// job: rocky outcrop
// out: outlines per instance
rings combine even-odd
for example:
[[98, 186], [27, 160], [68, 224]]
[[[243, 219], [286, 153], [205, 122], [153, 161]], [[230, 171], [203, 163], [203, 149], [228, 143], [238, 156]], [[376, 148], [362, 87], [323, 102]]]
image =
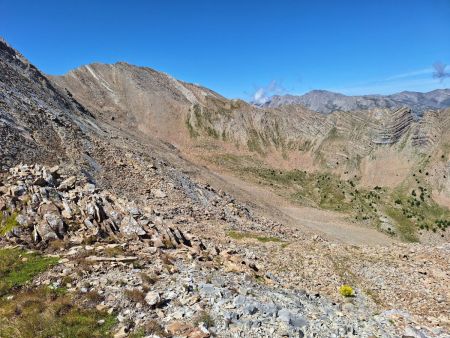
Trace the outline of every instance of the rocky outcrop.
[[[448, 248], [413, 248], [404, 256], [404, 247], [374, 248], [342, 247], [330, 243], [318, 236], [308, 239], [291, 230], [288, 238], [296, 240], [280, 255], [280, 242], [265, 248], [249, 241], [242, 246], [216, 239], [207, 241], [191, 233], [187, 224], [182, 227], [169, 222], [170, 213], [155, 210], [160, 198], [173, 201], [174, 195], [165, 193], [165, 197], [154, 197], [150, 205], [142, 206], [98, 187], [88, 181], [86, 176], [65, 174], [67, 168], [36, 165], [21, 165], [12, 168], [2, 176], [0, 187], [1, 230], [0, 246], [11, 245], [37, 249], [60, 257], [60, 263], [33, 281], [33, 287], [45, 285], [54, 288], [65, 288], [68, 292], [85, 294], [96, 302], [96, 308], [116, 314], [119, 322], [116, 335], [125, 337], [133, 331], [157, 321], [162, 332], [182, 337], [237, 336], [244, 334], [255, 337], [356, 335], [365, 336], [395, 337], [404, 332], [416, 332], [424, 337], [445, 337], [445, 330], [438, 328], [430, 329], [423, 326], [419, 329], [409, 313], [399, 310], [379, 312], [363, 290], [358, 288], [354, 299], [344, 302], [327, 299], [325, 290], [340, 285], [336, 272], [328, 266], [330, 257], [336, 263], [343, 257], [355, 268], [359, 277], [371, 279], [365, 285], [391, 300], [402, 302], [415, 290], [399, 290], [400, 283], [392, 283], [407, 273], [404, 269], [416, 269], [415, 264], [423, 264], [404, 257], [416, 255], [445, 261]], [[222, 219], [229, 219], [229, 228], [235, 228], [240, 216], [246, 219], [236, 230], [282, 237], [285, 230], [279, 225], [270, 229], [263, 222], [248, 222], [248, 211], [228, 203], [224, 205], [217, 201], [224, 213], [218, 213]], [[437, 295], [438, 308], [446, 305], [439, 285], [430, 281], [427, 297]], [[295, 287], [300, 282], [308, 286], [321, 285], [321, 292], [311, 292]], [[218, 234], [213, 225], [199, 231], [206, 237]], [[443, 270], [436, 264], [432, 271], [433, 278], [443, 278]], [[374, 267], [358, 260], [365, 255], [378, 262]], [[409, 278], [418, 284], [424, 272]], [[306, 277], [311, 274], [323, 274], [319, 279]], [[311, 253], [318, 251], [314, 258], [317, 262], [313, 264]], [[207, 208], [202, 213], [213, 213], [213, 209]], [[398, 265], [394, 270], [391, 266], [393, 259]], [[6, 220], [13, 226], [5, 230]], [[383, 269], [378, 269], [377, 265], [389, 264]], [[434, 323], [439, 311], [431, 317]], [[190, 222], [200, 222], [200, 216]], [[394, 325], [394, 320], [404, 323]]]
[[[12, 168], [3, 178], [0, 192], [1, 220], [13, 219], [13, 226], [5, 230], [5, 221], [0, 224], [4, 236], [0, 238], [1, 246], [12, 245], [52, 252], [60, 257], [60, 264], [33, 281], [35, 287], [45, 285], [54, 288], [65, 287], [69, 292], [87, 294], [92, 299], [96, 299], [98, 309], [116, 313], [119, 321], [116, 336], [127, 336], [135, 329], [157, 320], [162, 331], [182, 337], [208, 337], [212, 335], [225, 336], [232, 333], [263, 337], [290, 335], [328, 335], [349, 332], [362, 335], [375, 334], [385, 337], [392, 337], [382, 332], [396, 330], [382, 317], [359, 322], [360, 311], [342, 316], [338, 307], [330, 301], [307, 293], [276, 288], [271, 285], [278, 282], [275, 276], [262, 270], [254, 253], [243, 253], [204, 242], [197, 237], [164, 221], [158, 213], [146, 211], [135, 203], [98, 188], [82, 176], [66, 176], [63, 168], [34, 165], [22, 165]], [[266, 285], [256, 281], [266, 279], [271, 282]]]
[[400, 109], [391, 114], [387, 120], [383, 121], [383, 124], [379, 128], [373, 140], [374, 143], [383, 145], [396, 143], [401, 137], [407, 133], [413, 121], [413, 117], [410, 109], [404, 108], [405, 109]]
[[4, 232], [10, 242], [25, 244], [31, 247], [46, 245], [53, 240], [62, 240], [77, 244], [86, 243], [93, 238], [97, 241], [101, 239], [111, 239], [117, 241], [121, 238], [134, 238], [144, 240], [151, 246], [157, 248], [176, 248], [182, 246], [188, 247], [198, 251], [205, 248], [201, 241], [182, 232], [179, 228], [165, 224], [154, 214], [146, 213], [135, 205], [104, 190], [100, 190], [87, 181], [85, 177], [60, 175], [58, 167], [49, 168], [37, 165], [22, 165], [10, 169], [10, 174], [3, 185], [0, 195], [0, 202], [4, 210], [2, 219], [15, 218], [15, 226]]
[[448, 112], [444, 111], [429, 111], [424, 114], [423, 118], [419, 120], [418, 125], [416, 129], [412, 138], [412, 144], [413, 146], [423, 150], [429, 150], [434, 149], [437, 144], [441, 142], [445, 143], [446, 132], [450, 126]]

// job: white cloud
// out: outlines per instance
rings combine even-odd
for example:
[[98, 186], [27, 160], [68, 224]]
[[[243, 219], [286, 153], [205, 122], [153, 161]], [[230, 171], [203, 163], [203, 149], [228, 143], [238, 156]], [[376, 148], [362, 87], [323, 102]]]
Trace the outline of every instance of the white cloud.
[[282, 85], [278, 82], [276, 80], [272, 80], [267, 86], [263, 86], [256, 89], [252, 95], [252, 101], [257, 104], [263, 104], [269, 101], [270, 97], [274, 95], [281, 95], [285, 93], [286, 91]]
[[264, 88], [258, 88], [253, 95], [253, 102], [259, 104], [263, 104], [268, 101], [268, 97], [266, 95]]

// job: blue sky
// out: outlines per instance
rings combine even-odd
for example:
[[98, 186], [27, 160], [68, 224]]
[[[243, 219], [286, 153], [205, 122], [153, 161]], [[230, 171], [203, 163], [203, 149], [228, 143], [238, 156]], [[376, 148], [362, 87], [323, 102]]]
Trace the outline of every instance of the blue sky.
[[324, 89], [350, 94], [384, 94], [407, 90], [425, 91], [450, 87], [450, 78], [435, 79], [432, 75], [434, 62], [450, 63], [450, 0], [422, 0], [286, 1], [176, 1], [45, 1], [15, 1], [0, 0], [0, 34], [39, 68], [48, 74], [62, 74], [75, 67], [94, 62], [110, 63], [120, 61], [149, 67], [169, 73], [179, 79], [204, 85], [228, 97], [250, 99], [256, 94], [263, 96], [286, 93], [301, 94], [313, 89]]

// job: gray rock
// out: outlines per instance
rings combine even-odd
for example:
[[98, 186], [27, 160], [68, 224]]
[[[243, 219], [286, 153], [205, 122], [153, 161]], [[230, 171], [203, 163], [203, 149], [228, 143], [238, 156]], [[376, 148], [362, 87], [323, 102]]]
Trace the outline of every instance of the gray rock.
[[265, 315], [270, 316], [276, 316], [279, 309], [275, 304], [270, 304], [260, 304], [259, 309], [259, 311]]
[[212, 296], [217, 294], [221, 292], [212, 284], [201, 284], [200, 287], [200, 293], [205, 295]]
[[52, 227], [44, 220], [42, 220], [42, 221], [35, 225], [34, 233], [33, 236], [35, 241], [43, 240], [44, 241], [54, 240], [58, 239], [58, 237], [56, 233]]
[[249, 315], [253, 315], [258, 312], [258, 308], [253, 304], [248, 304], [244, 306], [243, 313]]
[[278, 318], [283, 322], [287, 324], [296, 328], [302, 327], [306, 325], [307, 321], [301, 317], [294, 314], [289, 311], [290, 310], [284, 309], [282, 309], [278, 311]]
[[238, 296], [234, 298], [233, 303], [234, 306], [237, 307], [242, 307], [246, 302], [246, 297], [242, 295], [238, 295]]
[[120, 227], [121, 232], [128, 236], [136, 235], [141, 236], [146, 234], [145, 230], [144, 230], [132, 216], [125, 216], [122, 220]]
[[43, 218], [48, 224], [55, 233], [61, 236], [64, 235], [65, 232], [63, 220], [61, 218], [59, 214], [53, 213], [46, 213], [48, 214], [44, 214]]

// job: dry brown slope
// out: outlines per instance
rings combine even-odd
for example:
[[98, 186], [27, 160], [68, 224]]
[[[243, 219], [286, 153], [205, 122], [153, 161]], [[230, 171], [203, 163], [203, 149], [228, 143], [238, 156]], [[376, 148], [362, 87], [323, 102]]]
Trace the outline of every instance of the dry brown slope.
[[[312, 112], [298, 105], [284, 106], [277, 109], [254, 107], [240, 100], [229, 100], [206, 88], [177, 80], [166, 74], [144, 67], [137, 67], [122, 62], [111, 65], [105, 64], [87, 65], [76, 69], [63, 76], [51, 77], [60, 86], [66, 88], [83, 104], [102, 118], [109, 120], [113, 118], [124, 128], [137, 128], [148, 135], [154, 135], [174, 144], [186, 151], [202, 153], [215, 146], [236, 153], [250, 152], [274, 166], [331, 171], [345, 177], [361, 176], [363, 184], [388, 185], [401, 183], [419, 163], [423, 154], [430, 154], [438, 150], [445, 133], [442, 122], [448, 111], [428, 112], [417, 122], [410, 110], [406, 108], [393, 110], [377, 109], [361, 112], [335, 112], [327, 116]], [[387, 168], [392, 167], [391, 171], [378, 178], [370, 175], [383, 163], [387, 163]], [[383, 181], [395, 172], [396, 179]], [[396, 164], [395, 158], [401, 159], [402, 164]]]

